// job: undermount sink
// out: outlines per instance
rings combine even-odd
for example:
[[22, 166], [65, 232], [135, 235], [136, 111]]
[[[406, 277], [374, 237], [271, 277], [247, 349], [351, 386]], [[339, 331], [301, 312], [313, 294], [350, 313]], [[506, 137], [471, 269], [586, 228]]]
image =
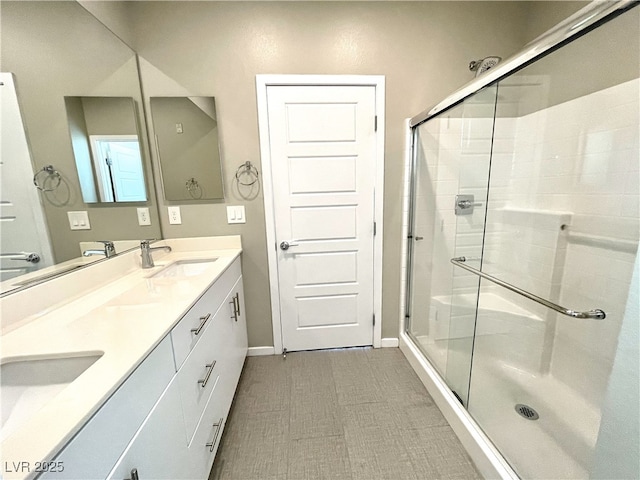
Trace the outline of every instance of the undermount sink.
[[203, 259], [196, 259], [180, 260], [168, 265], [149, 277], [147, 278], [185, 277], [190, 277], [198, 275], [202, 273], [211, 266], [211, 264], [217, 260], [217, 257], [213, 258]]
[[30, 359], [8, 361], [0, 366], [0, 392], [2, 441], [6, 438], [60, 392], [76, 379], [102, 356], [104, 352], [92, 352], [85, 354], [81, 353], [64, 357], [50, 358], [39, 357]]

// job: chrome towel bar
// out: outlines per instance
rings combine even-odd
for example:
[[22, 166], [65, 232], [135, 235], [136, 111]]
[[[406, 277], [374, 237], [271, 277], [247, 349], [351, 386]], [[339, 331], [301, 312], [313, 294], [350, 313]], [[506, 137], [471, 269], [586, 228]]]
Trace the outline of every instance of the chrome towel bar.
[[596, 309], [582, 312], [569, 309], [556, 304], [510, 284], [465, 264], [466, 257], [455, 257], [450, 260], [451, 263], [466, 270], [518, 294], [545, 306], [564, 315], [575, 318], [586, 319], [602, 319], [606, 318], [605, 312], [600, 309]]

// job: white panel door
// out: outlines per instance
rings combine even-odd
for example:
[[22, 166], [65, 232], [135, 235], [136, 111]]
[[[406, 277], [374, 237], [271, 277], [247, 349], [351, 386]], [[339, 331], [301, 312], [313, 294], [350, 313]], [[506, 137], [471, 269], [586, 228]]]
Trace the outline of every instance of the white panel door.
[[[37, 190], [32, 181], [34, 174], [12, 73], [0, 73], [0, 248], [0, 280], [7, 280], [54, 264], [43, 212]], [[37, 254], [40, 259], [37, 263], [23, 260], [31, 253]], [[38, 176], [39, 183], [45, 183], [48, 174], [43, 173]], [[48, 189], [51, 184], [44, 184]]]
[[373, 344], [374, 192], [376, 168], [375, 86], [268, 86], [267, 102], [278, 261], [278, 273], [283, 347], [290, 351], [368, 345]]
[[126, 142], [114, 142], [110, 143], [110, 159], [112, 163], [113, 178], [116, 201], [123, 202], [127, 202], [146, 201], [146, 192], [140, 150], [138, 140]]

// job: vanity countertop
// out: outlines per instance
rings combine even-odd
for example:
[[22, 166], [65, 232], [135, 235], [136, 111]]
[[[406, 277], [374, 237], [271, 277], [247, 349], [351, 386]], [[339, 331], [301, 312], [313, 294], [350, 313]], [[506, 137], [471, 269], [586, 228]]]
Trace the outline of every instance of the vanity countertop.
[[[146, 270], [140, 267], [139, 252], [130, 252], [117, 257], [121, 265], [119, 272], [110, 264], [113, 259], [64, 276], [62, 287], [56, 285], [57, 279], [20, 292], [25, 299], [27, 294], [64, 296], [64, 301], [39, 302], [38, 311], [25, 309], [26, 316], [4, 329], [0, 339], [2, 364], [20, 360], [102, 354], [98, 360], [39, 410], [3, 438], [1, 446], [2, 462], [27, 462], [32, 467], [38, 462], [49, 460], [66, 444], [170, 331], [213, 282], [226, 270], [242, 251], [239, 237], [209, 237], [198, 239], [178, 239], [161, 241], [152, 246], [167, 245], [172, 247], [172, 253], [154, 251], [155, 267]], [[165, 267], [181, 260], [210, 259], [216, 257], [216, 261], [207, 264], [202, 272], [189, 276], [151, 278]], [[81, 286], [89, 271], [102, 268], [112, 268], [101, 283], [88, 288]], [[8, 471], [3, 467], [3, 478], [30, 478], [34, 473]], [[19, 308], [13, 295], [0, 299], [4, 315], [7, 308]], [[85, 277], [80, 277], [73, 284], [73, 276], [84, 273]]]

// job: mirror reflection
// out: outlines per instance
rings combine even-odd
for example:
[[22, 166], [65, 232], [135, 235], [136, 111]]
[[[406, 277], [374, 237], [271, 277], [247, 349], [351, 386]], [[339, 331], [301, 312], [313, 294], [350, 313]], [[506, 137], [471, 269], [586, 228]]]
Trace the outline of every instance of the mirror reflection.
[[153, 125], [160, 162], [164, 195], [166, 199], [171, 201], [190, 200], [207, 200], [224, 198], [218, 138], [218, 127], [214, 97], [190, 96], [192, 97], [154, 97], [150, 98]]
[[[133, 190], [137, 203], [104, 202], [108, 197], [108, 187], [103, 188], [102, 198], [93, 163], [87, 161], [91, 156], [89, 133], [85, 134], [85, 155], [84, 170], [78, 168], [75, 145], [70, 141], [68, 103], [82, 104], [84, 122], [92, 123], [89, 103], [106, 103], [127, 105], [128, 117], [120, 126], [128, 125], [126, 130], [89, 132], [98, 135], [135, 135], [146, 130], [145, 119], [139, 107], [143, 102], [135, 53], [77, 2], [23, 1], [2, 0], [0, 70], [1, 114], [0, 170], [1, 184], [0, 212], [3, 218], [1, 231], [0, 296], [21, 287], [16, 284], [36, 279], [44, 281], [52, 275], [76, 270], [88, 263], [107, 258], [105, 244], [98, 241], [112, 241], [117, 254], [143, 239], [162, 238], [154, 184], [150, 175], [151, 169], [148, 139], [141, 135], [138, 142], [145, 185]], [[87, 176], [93, 179], [93, 201], [84, 181]], [[107, 116], [97, 106], [93, 116]], [[120, 195], [114, 190], [113, 199], [118, 200]], [[144, 211], [139, 219], [138, 207]], [[95, 254], [82, 256], [87, 250]]]
[[108, 202], [145, 202], [147, 198], [135, 111], [135, 105], [132, 98], [122, 97], [64, 97], [71, 140], [83, 201], [87, 203]]

